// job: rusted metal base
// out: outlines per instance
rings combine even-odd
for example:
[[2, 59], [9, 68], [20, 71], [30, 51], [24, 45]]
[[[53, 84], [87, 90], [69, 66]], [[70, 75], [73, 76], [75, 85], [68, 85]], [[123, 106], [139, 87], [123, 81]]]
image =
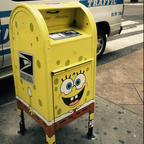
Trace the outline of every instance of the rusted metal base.
[[27, 114], [33, 118], [44, 130], [48, 137], [52, 137], [55, 133], [55, 131], [67, 124], [79, 117], [88, 112], [90, 113], [88, 114], [94, 113], [94, 103], [91, 104], [87, 106], [76, 112], [76, 118], [74, 118], [72, 114], [69, 116], [55, 123], [50, 126], [49, 126], [37, 115], [35, 113], [31, 114], [30, 109], [24, 104], [19, 100], [17, 98], [17, 105], [18, 109], [24, 110]]

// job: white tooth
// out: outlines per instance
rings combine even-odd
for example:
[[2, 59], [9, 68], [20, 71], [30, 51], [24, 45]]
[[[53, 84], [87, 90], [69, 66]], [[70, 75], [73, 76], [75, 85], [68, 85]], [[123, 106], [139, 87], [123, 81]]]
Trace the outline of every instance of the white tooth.
[[74, 99], [74, 97], [70, 97], [72, 98], [69, 100], [73, 101]]
[[76, 100], [78, 97], [78, 95], [76, 95], [75, 98]]

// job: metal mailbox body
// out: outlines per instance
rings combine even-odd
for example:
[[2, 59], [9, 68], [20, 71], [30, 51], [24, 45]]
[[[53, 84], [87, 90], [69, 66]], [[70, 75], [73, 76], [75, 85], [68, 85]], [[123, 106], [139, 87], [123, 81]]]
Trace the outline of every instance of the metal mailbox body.
[[36, 120], [44, 129], [47, 135], [47, 141], [54, 144], [55, 140], [54, 131], [87, 112], [90, 112], [90, 120], [94, 120], [94, 98], [95, 92], [96, 58], [97, 34], [94, 19], [88, 9], [79, 3], [62, 3], [60, 4], [53, 4], [49, 5], [45, 4], [18, 4], [12, 12], [10, 19], [10, 41], [12, 57], [12, 61], [15, 85], [16, 97], [19, 116], [23, 110]]

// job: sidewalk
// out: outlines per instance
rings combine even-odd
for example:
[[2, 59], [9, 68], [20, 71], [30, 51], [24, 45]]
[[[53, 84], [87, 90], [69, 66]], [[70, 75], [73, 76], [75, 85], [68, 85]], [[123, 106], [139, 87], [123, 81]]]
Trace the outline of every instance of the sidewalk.
[[96, 79], [96, 95], [102, 97], [107, 100], [119, 105], [137, 114], [142, 116], [143, 114], [143, 65], [143, 49], [139, 50], [112, 62], [98, 66], [97, 68]]
[[[88, 120], [88, 114], [85, 115], [76, 120], [60, 129], [56, 132], [56, 140], [57, 144], [143, 144], [143, 140], [142, 142], [143, 137], [142, 128], [143, 124], [142, 121], [142, 117], [124, 109], [117, 105], [105, 100], [105, 99], [96, 96], [95, 115], [94, 131], [96, 134], [96, 139], [92, 141], [86, 139], [87, 128]], [[19, 120], [17, 115], [16, 114], [16, 105], [14, 100], [12, 103], [6, 104], [2, 107], [0, 105], [0, 144], [46, 144], [45, 141], [45, 135], [43, 129], [33, 120], [28, 116], [25, 113], [26, 127], [27, 130], [25, 136], [21, 136], [15, 132], [19, 129], [18, 124]]]
[[[85, 115], [76, 120], [60, 129], [56, 133], [56, 140], [57, 144], [143, 144], [143, 129], [142, 106], [143, 94], [142, 89], [143, 79], [142, 74], [143, 70], [142, 49], [108, 63], [97, 66], [96, 82], [97, 82], [96, 86], [95, 120], [94, 127], [94, 131], [96, 134], [96, 139], [92, 141], [86, 139], [85, 135], [86, 135], [88, 127], [87, 128], [88, 120], [88, 114]], [[33, 120], [25, 114], [26, 129], [27, 129], [25, 136], [21, 136], [17, 134], [18, 126], [19, 119], [16, 113], [16, 106], [15, 101], [11, 101], [0, 106], [0, 144], [45, 144], [45, 134], [42, 128]]]

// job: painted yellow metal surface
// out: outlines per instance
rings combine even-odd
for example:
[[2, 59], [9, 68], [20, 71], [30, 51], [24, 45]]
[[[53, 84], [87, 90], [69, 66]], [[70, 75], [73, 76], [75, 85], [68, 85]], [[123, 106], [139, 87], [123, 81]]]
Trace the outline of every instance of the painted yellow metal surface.
[[[17, 99], [27, 106], [32, 113], [34, 113], [46, 121], [48, 125], [52, 125], [56, 120], [56, 122], [62, 119], [88, 105], [94, 103], [96, 67], [96, 56], [97, 36], [95, 23], [93, 17], [87, 8], [78, 3], [62, 3], [60, 4], [55, 4], [51, 5], [43, 4], [20, 4], [16, 6], [12, 12], [10, 20], [10, 41], [12, 57], [12, 61], [16, 93]], [[78, 34], [63, 38], [63, 33], [71, 32], [70, 33], [76, 32]], [[95, 115], [91, 115], [91, 119], [93, 119]], [[56, 37], [62, 37], [59, 39]]]
[[92, 76], [92, 66], [91, 61], [81, 65], [73, 67], [67, 70], [61, 71], [53, 75], [53, 84], [54, 98], [54, 102], [55, 108], [54, 106], [55, 116], [56, 120], [60, 117], [72, 111], [72, 112], [77, 109], [80, 109], [80, 107], [94, 99], [94, 95], [92, 96], [91, 94], [93, 90], [93, 86], [92, 79], [91, 74]]

